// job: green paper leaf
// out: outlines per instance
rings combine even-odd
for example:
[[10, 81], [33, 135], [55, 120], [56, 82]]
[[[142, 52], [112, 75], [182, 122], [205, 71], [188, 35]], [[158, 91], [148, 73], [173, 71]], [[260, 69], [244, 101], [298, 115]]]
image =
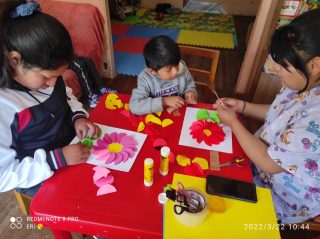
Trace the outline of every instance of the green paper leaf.
[[215, 122], [219, 124], [221, 123], [220, 119], [219, 119], [217, 111], [213, 111], [210, 115], [210, 119]]
[[80, 142], [90, 148], [94, 147], [93, 146], [93, 143], [92, 138], [91, 140], [88, 136], [87, 138], [85, 138]]
[[209, 118], [209, 113], [208, 111], [204, 109], [200, 109], [200, 111], [199, 109], [196, 116], [197, 118], [197, 120], [204, 120]]

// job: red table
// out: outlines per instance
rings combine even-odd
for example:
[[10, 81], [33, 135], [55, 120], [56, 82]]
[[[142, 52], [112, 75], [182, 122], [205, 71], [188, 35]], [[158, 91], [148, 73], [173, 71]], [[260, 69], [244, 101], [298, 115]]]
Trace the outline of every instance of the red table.
[[[209, 158], [209, 151], [178, 145], [185, 109], [180, 110], [181, 116], [176, 117], [163, 112], [161, 119], [170, 118], [175, 122], [171, 125], [160, 129], [160, 135], [148, 136], [132, 168], [128, 173], [112, 170], [111, 174], [115, 179], [113, 185], [117, 188], [118, 192], [100, 196], [95, 196], [98, 188], [93, 183], [94, 165], [86, 164], [71, 166], [58, 170], [52, 177], [45, 182], [31, 202], [30, 213], [36, 223], [40, 223], [51, 229], [56, 238], [71, 239], [71, 232], [92, 235], [97, 235], [113, 239], [131, 239], [135, 238], [158, 239], [162, 238], [163, 224], [162, 206], [158, 201], [157, 197], [166, 185], [172, 182], [173, 172], [183, 173], [183, 168], [175, 163], [170, 165], [170, 170], [168, 176], [162, 176], [158, 173], [160, 152], [153, 148], [153, 139], [160, 137], [166, 139], [172, 151], [176, 154], [182, 154], [192, 158], [196, 156]], [[90, 119], [97, 123], [130, 130], [136, 131], [136, 127], [120, 112], [124, 109], [109, 110], [104, 107], [105, 95], [90, 115]], [[218, 171], [212, 171], [206, 170], [204, 176], [209, 173], [246, 181], [252, 181], [251, 171], [249, 166], [241, 168], [235, 167], [226, 167]], [[151, 157], [155, 160], [153, 186], [149, 187], [144, 186], [143, 179], [143, 162], [146, 157]], [[235, 155], [241, 155], [246, 157], [234, 136], [233, 139], [233, 155], [219, 152], [220, 162], [228, 161]], [[129, 101], [129, 95], [118, 95], [124, 103]], [[210, 108], [209, 104], [199, 104], [195, 107]]]

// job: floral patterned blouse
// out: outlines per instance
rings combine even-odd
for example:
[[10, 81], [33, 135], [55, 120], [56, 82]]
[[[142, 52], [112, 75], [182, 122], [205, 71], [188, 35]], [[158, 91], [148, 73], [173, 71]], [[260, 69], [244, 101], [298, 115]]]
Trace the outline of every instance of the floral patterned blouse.
[[284, 223], [294, 223], [301, 222], [314, 217], [320, 214], [320, 119], [320, 86], [317, 86], [309, 91], [299, 94], [295, 91], [285, 88], [283, 88], [270, 107], [267, 113], [260, 139], [269, 145], [267, 151], [270, 157], [287, 171], [286, 172], [270, 175], [258, 170], [259, 177], [254, 177], [257, 183], [257, 179], [267, 187], [271, 188], [277, 217]]

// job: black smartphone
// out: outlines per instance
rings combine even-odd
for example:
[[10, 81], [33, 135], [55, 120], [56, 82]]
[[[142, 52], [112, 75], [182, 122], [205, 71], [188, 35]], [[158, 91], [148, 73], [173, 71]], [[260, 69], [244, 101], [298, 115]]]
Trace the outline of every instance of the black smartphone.
[[255, 184], [237, 180], [227, 178], [213, 175], [207, 175], [206, 182], [206, 191], [208, 194], [212, 194], [227, 197], [246, 201], [251, 202], [257, 202], [256, 188]]

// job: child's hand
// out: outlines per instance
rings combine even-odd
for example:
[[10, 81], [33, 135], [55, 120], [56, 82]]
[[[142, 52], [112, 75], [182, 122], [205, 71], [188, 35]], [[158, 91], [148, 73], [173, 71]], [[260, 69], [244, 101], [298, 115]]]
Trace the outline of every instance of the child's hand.
[[231, 110], [235, 111], [236, 112], [241, 113], [244, 105], [244, 101], [231, 98], [220, 98], [220, 100], [217, 100], [215, 104], [213, 104], [214, 109], [215, 108], [219, 108], [217, 107], [220, 103], [220, 106], [225, 106]]
[[192, 91], [189, 91], [185, 93], [184, 96], [186, 104], [196, 104], [197, 102], [197, 95], [196, 93]]
[[217, 108], [218, 116], [222, 123], [226, 125], [231, 127], [232, 129], [232, 124], [236, 121], [238, 121], [237, 115], [235, 111], [224, 104], [217, 104]]
[[80, 118], [75, 121], [75, 127], [76, 133], [79, 139], [82, 139], [86, 137], [97, 137], [100, 131], [99, 127], [90, 121], [86, 118]]
[[176, 108], [177, 109], [182, 107], [185, 103], [182, 97], [178, 96], [170, 96], [166, 97], [162, 97], [162, 100], [163, 106]]
[[65, 159], [67, 163], [67, 165], [74, 165], [84, 163], [86, 162], [90, 155], [90, 148], [84, 145], [85, 144], [78, 143], [80, 144], [74, 144], [68, 145], [62, 148], [62, 152]]

